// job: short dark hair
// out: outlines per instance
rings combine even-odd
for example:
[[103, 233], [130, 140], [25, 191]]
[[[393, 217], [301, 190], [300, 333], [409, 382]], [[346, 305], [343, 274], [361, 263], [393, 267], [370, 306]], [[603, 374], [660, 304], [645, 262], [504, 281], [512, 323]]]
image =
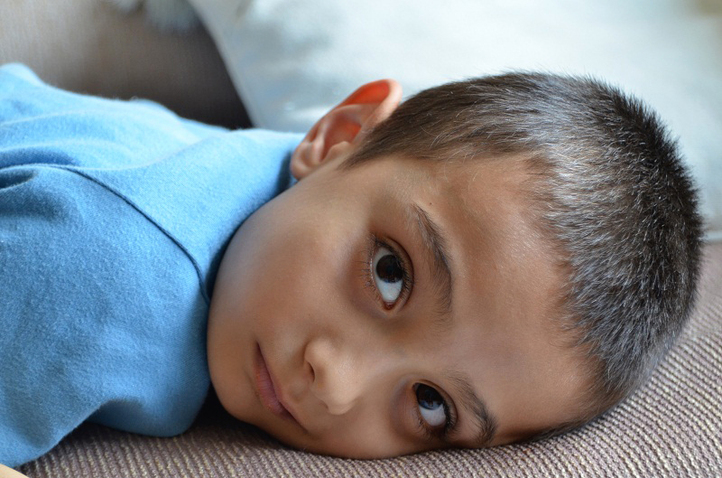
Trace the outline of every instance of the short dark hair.
[[655, 114], [639, 101], [604, 83], [590, 78], [538, 73], [513, 73], [452, 83], [426, 90], [403, 102], [391, 116], [375, 128], [345, 163], [349, 167], [377, 157], [396, 154], [431, 161], [499, 157], [522, 157], [532, 175], [529, 205], [537, 216], [540, 229], [551, 244], [569, 277], [562, 293], [562, 327], [574, 332], [573, 344], [585, 350], [594, 385], [589, 391], [591, 405], [580, 423], [600, 413], [630, 393], [649, 374], [680, 333], [691, 312], [699, 270], [702, 225], [697, 210], [697, 194], [675, 144]]

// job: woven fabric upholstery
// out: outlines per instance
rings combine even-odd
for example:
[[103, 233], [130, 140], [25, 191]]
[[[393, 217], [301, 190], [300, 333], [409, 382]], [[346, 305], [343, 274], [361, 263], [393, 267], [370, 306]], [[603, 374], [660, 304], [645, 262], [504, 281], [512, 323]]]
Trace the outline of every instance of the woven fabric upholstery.
[[179, 437], [162, 439], [128, 434], [93, 425], [83, 425], [46, 456], [20, 469], [31, 478], [120, 477], [128, 476], [167, 477], [300, 476], [378, 476], [415, 477], [419, 476], [552, 477], [603, 477], [620, 476], [647, 477], [722, 477], [722, 243], [706, 245], [699, 300], [692, 322], [677, 345], [644, 387], [610, 412], [579, 430], [544, 441], [482, 450], [457, 450], [433, 452], [387, 460], [361, 461], [318, 456], [286, 448], [253, 427], [237, 423], [212, 403], [207, 405], [193, 429]]

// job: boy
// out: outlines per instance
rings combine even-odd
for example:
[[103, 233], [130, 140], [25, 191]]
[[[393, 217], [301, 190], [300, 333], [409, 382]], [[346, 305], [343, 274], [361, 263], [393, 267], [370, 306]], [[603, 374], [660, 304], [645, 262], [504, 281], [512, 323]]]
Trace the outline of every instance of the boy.
[[[168, 435], [185, 430], [201, 404], [210, 380], [222, 404], [233, 416], [261, 427], [287, 444], [311, 451], [349, 457], [384, 457], [450, 446], [491, 446], [563, 431], [592, 419], [631, 392], [670, 346], [690, 313], [698, 267], [700, 226], [694, 191], [673, 146], [652, 114], [617, 91], [589, 80], [526, 73], [486, 78], [429, 89], [399, 105], [401, 88], [390, 79], [364, 85], [320, 120], [304, 138], [260, 132], [226, 132], [184, 121], [146, 105], [127, 105], [47, 90], [28, 71], [12, 66], [7, 119], [0, 131], [0, 204], [15, 203], [1, 211], [2, 259], [14, 272], [2, 273], [15, 299], [3, 301], [3, 365], [3, 369], [1, 461], [17, 464], [43, 453], [85, 418], [135, 432]], [[33, 130], [16, 118], [49, 119]], [[287, 156], [296, 184], [287, 189]]]

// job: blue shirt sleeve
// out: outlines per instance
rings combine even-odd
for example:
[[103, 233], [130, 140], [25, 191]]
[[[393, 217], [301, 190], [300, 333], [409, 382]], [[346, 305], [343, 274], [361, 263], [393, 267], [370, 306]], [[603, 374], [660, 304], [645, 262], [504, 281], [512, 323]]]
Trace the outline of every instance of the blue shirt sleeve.
[[14, 467], [42, 455], [86, 419], [136, 433], [164, 436], [180, 433], [192, 423], [210, 384], [205, 351], [205, 329], [211, 286], [222, 251], [234, 231], [249, 214], [289, 186], [287, 159], [301, 137], [260, 131], [234, 132], [182, 119], [157, 104], [140, 101], [125, 102], [77, 95], [45, 85], [26, 67], [8, 64], [0, 68], [0, 355], [0, 462]]

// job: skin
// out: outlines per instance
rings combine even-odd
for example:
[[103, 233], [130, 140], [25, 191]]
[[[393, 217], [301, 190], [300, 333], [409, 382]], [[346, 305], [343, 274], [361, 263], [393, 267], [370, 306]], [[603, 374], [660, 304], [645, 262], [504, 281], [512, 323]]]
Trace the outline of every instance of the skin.
[[[397, 156], [378, 158], [349, 169], [339, 168], [371, 127], [391, 113], [398, 103], [400, 87], [388, 80], [366, 85], [322, 119], [293, 154], [291, 169], [300, 182], [253, 214], [234, 235], [222, 261], [212, 299], [208, 333], [208, 357], [212, 381], [222, 405], [238, 419], [258, 426], [287, 444], [314, 452], [354, 458], [381, 458], [446, 447], [483, 447], [508, 443], [576, 418], [586, 384], [581, 359], [564, 344], [554, 316], [563, 276], [543, 240], [535, 233], [521, 188], [528, 175], [518, 161], [427, 162]], [[444, 299], [443, 270], [424, 238], [423, 222], [432, 220], [442, 237], [451, 280], [451, 297]], [[281, 411], [265, 401], [259, 351], [271, 377]], [[483, 403], [468, 405], [468, 391], [472, 391]], [[488, 424], [480, 428], [478, 415], [486, 415]]]
[[1, 464], [0, 465], [0, 478], [27, 478], [26, 475], [20, 473], [16, 471]]

